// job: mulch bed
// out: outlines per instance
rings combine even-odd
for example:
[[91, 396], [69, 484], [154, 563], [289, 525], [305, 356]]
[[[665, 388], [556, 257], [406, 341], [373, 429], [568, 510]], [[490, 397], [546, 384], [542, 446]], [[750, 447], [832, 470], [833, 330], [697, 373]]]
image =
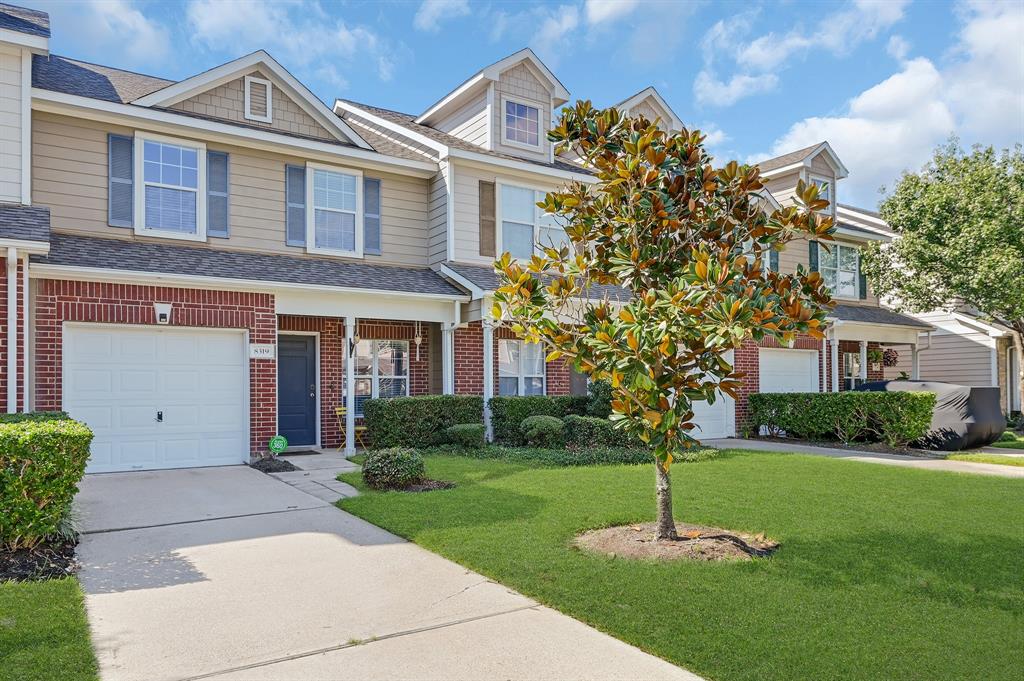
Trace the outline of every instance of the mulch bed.
[[253, 468], [265, 473], [273, 473], [288, 472], [301, 470], [289, 461], [283, 459], [267, 457], [249, 464]]
[[74, 554], [77, 541], [64, 541], [62, 542], [45, 542], [30, 550], [26, 549], [11, 551], [0, 549], [0, 583], [7, 580], [20, 581], [30, 581], [64, 577], [74, 574], [80, 566]]
[[761, 436], [752, 439], [774, 442], [858, 451], [865, 451], [884, 454], [893, 454], [923, 458], [943, 459], [951, 452], [944, 452], [910, 447], [900, 448], [893, 448], [883, 443], [873, 442], [857, 442], [846, 444], [835, 441], [817, 441], [783, 437]]
[[753, 535], [711, 527], [677, 523], [679, 540], [655, 540], [656, 522], [611, 527], [588, 531], [576, 537], [574, 544], [583, 550], [621, 558], [636, 559], [673, 560], [684, 559], [704, 561], [749, 560], [755, 557], [767, 557], [779, 547], [779, 543], [760, 535]]

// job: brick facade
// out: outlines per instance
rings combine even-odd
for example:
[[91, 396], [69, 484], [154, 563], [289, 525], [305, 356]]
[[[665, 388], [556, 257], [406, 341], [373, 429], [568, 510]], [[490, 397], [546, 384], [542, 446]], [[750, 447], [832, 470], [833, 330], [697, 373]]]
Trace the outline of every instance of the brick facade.
[[[264, 294], [76, 281], [40, 280], [36, 299], [35, 322], [35, 408], [39, 410], [58, 410], [62, 408], [62, 351], [64, 322], [82, 322], [111, 324], [156, 325], [153, 303], [164, 302], [173, 304], [172, 325], [178, 327], [203, 327], [248, 330], [250, 343], [276, 344], [276, 319], [273, 295]], [[276, 360], [250, 360], [250, 453], [255, 456], [265, 451], [267, 442], [276, 432]]]
[[750, 415], [748, 396], [760, 391], [759, 374], [760, 348], [787, 348], [818, 351], [819, 390], [824, 390], [826, 373], [821, 352], [822, 342], [807, 335], [799, 335], [791, 346], [786, 346], [771, 338], [765, 338], [759, 342], [747, 341], [738, 349], [734, 351], [733, 363], [737, 370], [745, 372], [742, 385], [739, 389], [735, 406], [735, 421], [737, 433], [742, 434], [749, 423]]
[[[844, 353], [852, 353], [859, 354], [860, 350], [860, 341], [839, 341], [839, 346], [838, 350], [839, 356], [839, 390], [842, 391], [848, 389], [844, 379], [845, 363], [845, 357]], [[885, 380], [884, 373], [884, 369], [880, 362], [877, 367], [869, 361], [868, 363], [867, 378], [868, 381], [878, 381]], [[866, 347], [869, 351], [882, 348], [880, 344], [869, 342]], [[829, 359], [829, 367], [832, 362]]]
[[[454, 345], [455, 373], [455, 394], [479, 395], [483, 394], [483, 328], [481, 322], [471, 322], [464, 327], [455, 329]], [[545, 386], [547, 395], [567, 395], [570, 391], [570, 368], [567, 360], [559, 359], [545, 364]], [[516, 339], [516, 335], [508, 327], [499, 327], [494, 330], [493, 369], [493, 382], [495, 395], [498, 395], [498, 350], [499, 340], [509, 340]]]

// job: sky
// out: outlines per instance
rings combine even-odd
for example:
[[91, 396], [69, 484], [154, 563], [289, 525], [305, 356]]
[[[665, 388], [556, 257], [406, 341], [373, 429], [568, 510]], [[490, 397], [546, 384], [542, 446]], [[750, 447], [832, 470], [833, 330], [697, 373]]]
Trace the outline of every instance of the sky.
[[1024, 142], [1024, 0], [1002, 2], [875, 0], [743, 2], [612, 0], [558, 0], [554, 2], [441, 0], [392, 1], [260, 0], [23, 0], [23, 4], [51, 13], [52, 53], [178, 80], [263, 48], [330, 105], [338, 97], [418, 114], [483, 67], [529, 45], [576, 98], [608, 107], [653, 84], [688, 127], [702, 129], [717, 160], [755, 161], [828, 140], [851, 174], [837, 186], [838, 201], [873, 209], [904, 170], [919, 170], [937, 146], [955, 134], [966, 147], [977, 143], [1003, 148]]

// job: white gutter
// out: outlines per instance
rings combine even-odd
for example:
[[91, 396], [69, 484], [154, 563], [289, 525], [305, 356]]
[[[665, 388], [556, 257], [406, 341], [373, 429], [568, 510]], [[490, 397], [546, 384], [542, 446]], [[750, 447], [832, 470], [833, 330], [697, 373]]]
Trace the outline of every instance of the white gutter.
[[435, 271], [442, 275], [451, 279], [471, 292], [471, 296], [470, 300], [474, 300], [482, 298], [488, 294], [493, 293], [493, 291], [486, 291], [464, 276], [445, 265], [439, 265]]

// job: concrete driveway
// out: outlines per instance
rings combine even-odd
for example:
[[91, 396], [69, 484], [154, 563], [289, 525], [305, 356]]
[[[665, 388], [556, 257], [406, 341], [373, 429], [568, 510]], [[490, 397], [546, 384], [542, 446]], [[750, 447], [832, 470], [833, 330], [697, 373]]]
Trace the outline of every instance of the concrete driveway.
[[597, 679], [694, 680], [698, 677], [599, 632], [247, 466], [86, 476], [76, 502], [84, 518], [85, 532], [78, 552], [83, 565], [80, 577], [103, 679], [413, 679]]

